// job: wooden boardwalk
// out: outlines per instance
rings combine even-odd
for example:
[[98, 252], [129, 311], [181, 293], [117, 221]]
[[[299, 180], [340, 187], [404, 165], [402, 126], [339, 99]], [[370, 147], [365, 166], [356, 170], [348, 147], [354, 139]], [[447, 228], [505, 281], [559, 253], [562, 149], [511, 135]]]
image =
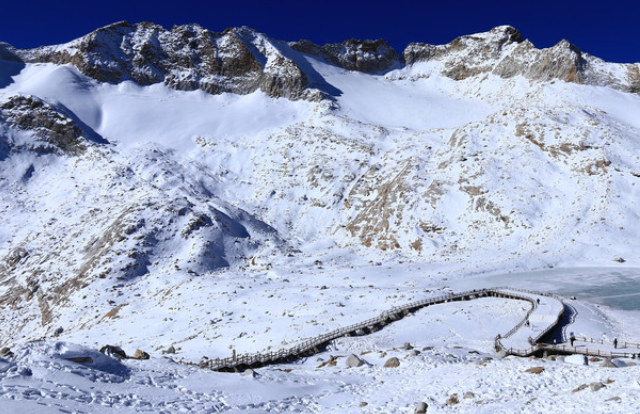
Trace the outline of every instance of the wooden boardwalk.
[[640, 355], [640, 345], [620, 341], [618, 349], [613, 349], [613, 342], [580, 337], [575, 339], [574, 347], [564, 344], [543, 344], [542, 339], [554, 328], [563, 328], [563, 342], [569, 340], [565, 336], [565, 326], [559, 326], [567, 308], [561, 297], [547, 293], [506, 287], [482, 289], [432, 297], [395, 307], [383, 312], [379, 316], [314, 337], [303, 340], [290, 347], [264, 353], [236, 355], [226, 358], [211, 359], [197, 364], [201, 367], [223, 372], [239, 372], [246, 369], [287, 362], [321, 352], [330, 342], [340, 337], [365, 335], [375, 332], [413, 312], [425, 307], [451, 302], [472, 300], [488, 297], [498, 297], [529, 302], [531, 306], [524, 318], [504, 335], [498, 334], [494, 340], [496, 352], [502, 356], [513, 355], [525, 357], [533, 355], [558, 354], [581, 354], [613, 358], [620, 357], [635, 358]]
[[[340, 328], [325, 334], [303, 340], [290, 347], [263, 353], [235, 355], [227, 358], [218, 358], [200, 362], [201, 367], [224, 372], [236, 372], [267, 365], [286, 362], [321, 352], [329, 342], [341, 337], [366, 335], [379, 330], [413, 312], [425, 307], [449, 302], [466, 301], [487, 297], [498, 297], [526, 301], [531, 304], [531, 308], [520, 322], [504, 335], [498, 335], [495, 339], [496, 350], [515, 355], [530, 355], [539, 351], [537, 341], [557, 325], [563, 314], [564, 306], [560, 298], [554, 295], [544, 293], [511, 288], [490, 288], [432, 297], [395, 307], [383, 312], [378, 316], [359, 323]], [[527, 329], [526, 334], [519, 333], [525, 325]], [[545, 312], [540, 311], [545, 306]]]

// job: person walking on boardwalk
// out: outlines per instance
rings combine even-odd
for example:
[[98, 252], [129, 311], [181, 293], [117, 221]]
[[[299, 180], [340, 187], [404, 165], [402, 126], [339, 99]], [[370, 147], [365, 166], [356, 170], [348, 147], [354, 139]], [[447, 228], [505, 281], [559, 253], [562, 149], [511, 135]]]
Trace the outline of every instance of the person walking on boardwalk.
[[576, 339], [574, 335], [573, 334], [570, 338], [570, 342], [572, 347], [574, 346], [574, 342]]
[[614, 338], [613, 342], [614, 348], [615, 349], [617, 349], [618, 342], [617, 338]]

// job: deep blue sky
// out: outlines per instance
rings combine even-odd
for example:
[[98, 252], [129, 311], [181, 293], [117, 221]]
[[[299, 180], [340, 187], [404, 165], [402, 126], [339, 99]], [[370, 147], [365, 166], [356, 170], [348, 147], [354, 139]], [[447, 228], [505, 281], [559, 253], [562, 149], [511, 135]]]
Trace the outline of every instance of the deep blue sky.
[[329, 0], [307, 1], [265, 1], [243, 0], [208, 1], [184, 0], [130, 1], [114, 0], [96, 2], [87, 0], [53, 1], [40, 1], [8, 0], [0, 9], [0, 40], [22, 48], [66, 42], [112, 22], [123, 20], [131, 22], [152, 21], [169, 28], [174, 24], [197, 23], [210, 30], [221, 31], [228, 27], [247, 25], [280, 40], [308, 39], [319, 44], [338, 42], [351, 38], [385, 39], [400, 53], [411, 41], [435, 44], [446, 43], [461, 35], [485, 31], [502, 24], [512, 25], [539, 48], [552, 46], [564, 38], [577, 45], [581, 50], [609, 61], [620, 62], [640, 62], [640, 0], [579, 1], [454, 1], [414, 1], [410, 0], [368, 1]]

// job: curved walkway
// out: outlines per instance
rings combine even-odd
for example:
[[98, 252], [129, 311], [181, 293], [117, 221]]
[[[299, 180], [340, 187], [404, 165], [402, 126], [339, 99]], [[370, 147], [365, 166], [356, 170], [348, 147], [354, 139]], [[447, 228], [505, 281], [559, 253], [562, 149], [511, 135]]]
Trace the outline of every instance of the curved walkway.
[[285, 362], [319, 353], [329, 342], [340, 337], [366, 335], [381, 329], [386, 325], [402, 318], [412, 312], [428, 306], [455, 301], [464, 301], [487, 297], [499, 297], [526, 301], [532, 304], [524, 319], [508, 332], [495, 338], [496, 351], [506, 354], [523, 355], [530, 355], [540, 350], [539, 340], [559, 323], [564, 313], [564, 305], [559, 297], [549, 294], [512, 288], [489, 288], [433, 297], [399, 306], [383, 312], [379, 316], [357, 324], [346, 326], [319, 336], [304, 340], [289, 348], [266, 353], [237, 355], [227, 358], [202, 361], [199, 366], [217, 371], [234, 372], [266, 365]]
[[617, 357], [635, 358], [640, 355], [640, 344], [621, 342], [615, 349], [612, 342], [587, 338], [575, 338], [574, 346], [563, 344], [551, 344], [543, 343], [543, 338], [555, 329], [560, 329], [564, 340], [565, 324], [573, 323], [577, 313], [573, 307], [564, 303], [560, 297], [552, 294], [505, 287], [469, 291], [433, 297], [399, 306], [383, 312], [379, 316], [357, 324], [347, 326], [322, 335], [304, 340], [289, 348], [261, 354], [244, 354], [222, 359], [218, 358], [205, 361], [197, 364], [201, 367], [224, 372], [237, 372], [245, 369], [286, 362], [318, 353], [331, 341], [340, 337], [366, 335], [381, 329], [386, 325], [422, 308], [433, 305], [456, 301], [465, 301], [488, 297], [498, 297], [526, 301], [531, 303], [531, 308], [520, 322], [504, 335], [497, 335], [495, 339], [495, 347], [498, 354], [504, 356], [508, 355], [525, 356], [551, 354], [571, 354], [575, 353], [612, 358]]

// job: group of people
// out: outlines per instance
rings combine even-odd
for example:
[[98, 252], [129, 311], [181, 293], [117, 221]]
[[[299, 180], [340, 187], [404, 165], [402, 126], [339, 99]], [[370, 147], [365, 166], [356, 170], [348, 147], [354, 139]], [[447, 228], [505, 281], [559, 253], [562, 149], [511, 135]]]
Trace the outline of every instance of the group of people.
[[[576, 339], [576, 337], [572, 334], [570, 337], [570, 342], [572, 348]], [[614, 338], [612, 342], [615, 350], [616, 348], [617, 350], [618, 343], [618, 339], [616, 338]]]

